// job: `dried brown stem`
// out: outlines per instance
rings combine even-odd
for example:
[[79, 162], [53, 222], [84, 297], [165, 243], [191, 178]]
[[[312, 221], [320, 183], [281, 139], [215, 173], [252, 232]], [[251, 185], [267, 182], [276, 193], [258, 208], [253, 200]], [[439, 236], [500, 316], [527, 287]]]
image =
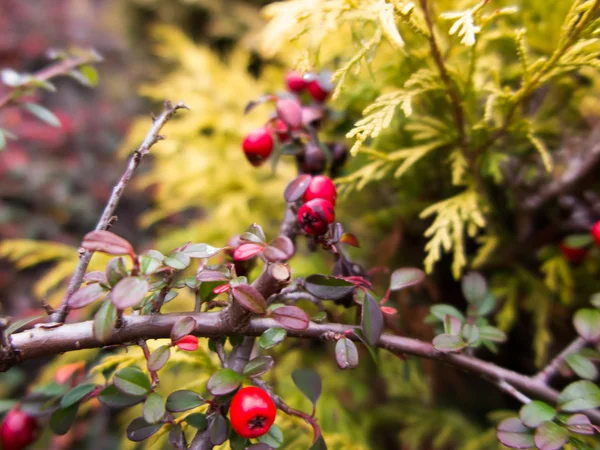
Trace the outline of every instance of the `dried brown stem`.
[[[187, 107], [181, 102], [174, 105], [170, 102], [166, 100], [162, 113], [157, 117], [153, 119], [153, 124], [141, 145], [134, 153], [125, 171], [117, 184], [113, 189], [112, 193], [96, 226], [95, 230], [106, 230], [111, 222], [116, 209], [127, 185], [144, 156], [148, 154], [152, 146], [157, 142], [163, 138], [159, 134], [164, 125], [173, 117], [177, 110]], [[70, 310], [68, 306], [68, 299], [79, 289], [88, 266], [94, 252], [86, 250], [81, 252], [79, 261], [59, 307], [50, 317], [50, 322], [60, 323], [64, 322]]]

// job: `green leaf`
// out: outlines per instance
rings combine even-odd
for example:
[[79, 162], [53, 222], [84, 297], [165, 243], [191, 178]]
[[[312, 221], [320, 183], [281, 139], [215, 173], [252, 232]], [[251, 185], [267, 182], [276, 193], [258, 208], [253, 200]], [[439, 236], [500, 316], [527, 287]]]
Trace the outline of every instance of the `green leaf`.
[[38, 118], [44, 122], [52, 126], [56, 127], [60, 127], [61, 125], [60, 121], [56, 115], [49, 110], [42, 106], [37, 104], [31, 103], [23, 103], [23, 107]]
[[425, 273], [421, 269], [415, 268], [402, 268], [394, 271], [391, 276], [390, 286], [389, 289], [393, 291], [399, 290], [421, 283], [425, 278]]
[[462, 331], [462, 335], [469, 345], [477, 345], [479, 342], [480, 333], [479, 335], [479, 329], [476, 325], [467, 323], [463, 327]]
[[579, 335], [587, 341], [594, 342], [600, 339], [600, 310], [588, 308], [584, 308], [577, 311], [575, 314], [573, 319], [575, 327]]
[[329, 276], [314, 274], [316, 275], [311, 275], [305, 279], [304, 286], [307, 292], [320, 299], [327, 300], [334, 300], [342, 298], [353, 291], [355, 287], [352, 283], [342, 279], [331, 276]]
[[139, 442], [143, 441], [147, 439], [156, 433], [162, 426], [162, 424], [150, 424], [142, 417], [138, 417], [131, 422], [128, 426], [126, 432], [129, 439], [134, 442]]
[[38, 316], [27, 317], [19, 320], [12, 323], [6, 328], [5, 332], [5, 336], [9, 336], [15, 332], [19, 330], [28, 324], [41, 318], [45, 317], [45, 315], [36, 315]]
[[259, 344], [261, 348], [265, 349], [269, 349], [277, 345], [283, 341], [287, 335], [286, 330], [278, 327], [274, 327], [266, 330], [261, 336], [259, 340]]
[[324, 439], [322, 435], [313, 443], [309, 450], [327, 450], [327, 446]]
[[189, 266], [191, 262], [191, 257], [187, 254], [183, 252], [173, 252], [165, 258], [164, 263], [165, 264], [170, 267], [177, 270], [183, 270]]
[[477, 304], [483, 301], [487, 293], [487, 285], [486, 281], [482, 275], [476, 272], [469, 272], [462, 278], [461, 285], [462, 291], [465, 298], [470, 304]]
[[196, 327], [197, 324], [194, 318], [188, 316], [180, 319], [174, 324], [170, 334], [170, 338], [173, 343], [177, 342], [181, 338], [192, 333]]
[[60, 408], [53, 412], [50, 418], [49, 425], [53, 432], [58, 435], [63, 435], [67, 433], [76, 419], [79, 406], [79, 403], [76, 403], [67, 408]]
[[592, 382], [585, 380], [570, 383], [561, 393], [558, 400], [558, 405], [560, 410], [570, 412], [577, 412], [600, 407], [600, 388]]
[[260, 292], [259, 292], [252, 286], [245, 284], [241, 284], [232, 288], [232, 294], [235, 300], [245, 309], [256, 314], [264, 314], [266, 311], [266, 301]]
[[571, 369], [581, 378], [589, 380], [595, 380], [598, 375], [598, 371], [595, 365], [589, 360], [582, 355], [578, 353], [574, 353], [567, 356], [565, 360]]
[[320, 396], [322, 391], [322, 382], [318, 373], [312, 369], [308, 368], [303, 368], [301, 369], [297, 369], [292, 372], [292, 378], [295, 384], [304, 395], [314, 404], [315, 406]]
[[501, 343], [507, 340], [506, 334], [501, 330], [495, 327], [491, 326], [482, 326], [479, 330], [481, 339], [488, 340], [494, 342]]
[[220, 414], [216, 414], [212, 419], [209, 424], [209, 436], [211, 444], [215, 445], [220, 445], [224, 443], [227, 439], [228, 433], [228, 428], [227, 419]]
[[519, 413], [521, 421], [524, 425], [530, 428], [536, 428], [543, 422], [552, 420], [555, 417], [556, 413], [555, 409], [549, 405], [541, 401], [536, 400], [524, 405], [521, 409]]
[[149, 395], [146, 400], [143, 407], [143, 418], [149, 423], [156, 423], [160, 421], [163, 417], [165, 413], [165, 404], [163, 399], [159, 394], [154, 392]]
[[208, 421], [205, 414], [201, 413], [195, 413], [186, 417], [185, 420], [188, 424], [200, 430], [206, 430], [208, 427]]
[[150, 275], [155, 273], [161, 266], [162, 262], [148, 255], [141, 255], [139, 259], [140, 259], [140, 270], [142, 274], [146, 275]]
[[11, 409], [17, 404], [17, 400], [0, 400], [0, 413], [3, 413], [10, 410]]
[[113, 384], [109, 385], [101, 391], [98, 397], [99, 401], [103, 404], [110, 407], [118, 408], [122, 408], [132, 406], [139, 403], [145, 399], [145, 395], [139, 396], [133, 396], [125, 394], [118, 390]]
[[117, 319], [117, 312], [111, 300], [107, 298], [101, 305], [94, 318], [93, 329], [93, 334], [99, 341], [104, 342], [108, 341], [112, 335]]
[[362, 322], [361, 327], [364, 335], [369, 344], [373, 346], [377, 345], [384, 328], [384, 318], [379, 303], [371, 295], [367, 293], [364, 298], [362, 309]]
[[79, 71], [87, 81], [87, 85], [91, 87], [97, 86], [99, 79], [98, 73], [95, 67], [88, 65], [83, 65], [79, 67]]
[[568, 440], [568, 430], [553, 422], [549, 421], [544, 421], [536, 430], [534, 440], [536, 447], [540, 450], [560, 450]]
[[467, 343], [459, 336], [451, 334], [440, 334], [433, 339], [433, 345], [438, 351], [445, 352], [455, 352], [460, 350], [467, 346]]
[[159, 370], [166, 364], [169, 359], [170, 355], [170, 347], [167, 345], [162, 345], [152, 352], [148, 360], [147, 365], [148, 370], [155, 372]]
[[532, 430], [524, 426], [518, 418], [508, 418], [499, 423], [497, 427], [496, 434], [499, 441], [504, 445], [511, 448], [524, 449], [535, 447], [534, 437]]
[[204, 403], [204, 399], [197, 393], [193, 391], [189, 390], [179, 390], [174, 392], [173, 392], [167, 397], [166, 408], [169, 412], [180, 412], [192, 409], [198, 407]]
[[193, 244], [186, 247], [182, 252], [191, 258], [209, 258], [219, 253], [223, 248], [218, 248], [202, 243], [198, 244]]
[[489, 313], [493, 311], [496, 305], [496, 299], [492, 293], [488, 293], [483, 299], [483, 300], [477, 303], [476, 306], [477, 316], [485, 316], [489, 314]]
[[260, 376], [267, 372], [274, 364], [274, 361], [272, 357], [267, 355], [260, 355], [247, 363], [243, 370], [243, 375], [249, 377], [255, 377]]
[[150, 391], [151, 385], [149, 378], [144, 372], [137, 367], [131, 366], [122, 369], [115, 373], [113, 380], [114, 385], [122, 392], [129, 395], [136, 396], [146, 395]]
[[129, 276], [122, 279], [114, 286], [111, 292], [111, 299], [116, 308], [120, 310], [136, 306], [142, 301], [149, 290], [149, 286], [148, 282], [145, 278]]
[[63, 396], [60, 403], [60, 408], [67, 408], [80, 401], [89, 394], [96, 389], [97, 385], [95, 384], [82, 384], [72, 389]]
[[445, 315], [443, 323], [444, 325], [444, 329], [445, 333], [455, 335], [459, 335], [461, 331], [462, 325], [462, 321], [458, 318], [454, 316], [450, 315]]
[[443, 323], [445, 315], [450, 315], [460, 319], [463, 323], [465, 319], [463, 314], [459, 310], [454, 307], [450, 305], [444, 304], [433, 305], [430, 309], [430, 313], [436, 318]]
[[213, 374], [208, 381], [207, 388], [210, 393], [216, 396], [225, 395], [234, 391], [241, 385], [243, 378], [240, 374], [229, 368], [222, 368]]
[[566, 246], [570, 248], [579, 249], [587, 247], [593, 243], [593, 237], [589, 232], [584, 234], [580, 234], [570, 235], [566, 237], [563, 241]]
[[359, 356], [357, 348], [355, 344], [349, 339], [345, 337], [341, 337], [337, 342], [335, 348], [335, 355], [336, 361], [338, 365], [341, 369], [345, 369], [354, 368], [358, 366]]
[[281, 430], [276, 424], [273, 424], [265, 435], [260, 436], [258, 439], [259, 442], [264, 443], [270, 446], [275, 449], [279, 448], [283, 444], [284, 440], [283, 432]]

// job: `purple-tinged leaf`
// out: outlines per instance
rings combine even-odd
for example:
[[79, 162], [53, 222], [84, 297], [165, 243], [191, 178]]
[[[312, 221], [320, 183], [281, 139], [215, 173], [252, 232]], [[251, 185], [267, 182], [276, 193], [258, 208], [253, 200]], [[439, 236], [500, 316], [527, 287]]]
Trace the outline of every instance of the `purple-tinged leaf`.
[[277, 345], [283, 341], [287, 335], [287, 331], [282, 328], [274, 327], [268, 329], [260, 336], [259, 343], [260, 347], [264, 349], [269, 349]]
[[271, 317], [286, 329], [300, 331], [307, 329], [310, 323], [310, 319], [306, 313], [298, 307], [294, 306], [281, 306], [271, 312], [270, 317]]
[[454, 316], [448, 314], [444, 316], [444, 321], [443, 321], [445, 333], [458, 336], [461, 332], [462, 324], [461, 320]]
[[290, 182], [287, 186], [284, 191], [284, 199], [289, 203], [295, 202], [302, 198], [308, 187], [312, 178], [311, 175], [306, 174], [302, 174]]
[[463, 276], [461, 283], [462, 292], [468, 303], [477, 304], [483, 300], [487, 293], [487, 283], [483, 276], [477, 272], [470, 272]]
[[577, 412], [596, 408], [600, 407], [600, 387], [588, 380], [582, 380], [570, 384], [561, 392], [558, 401], [558, 405], [560, 410], [568, 412]]
[[142, 301], [149, 290], [149, 285], [146, 279], [139, 277], [131, 277], [126, 277], [119, 281], [114, 287], [111, 292], [111, 300], [117, 309], [121, 310], [138, 305]]
[[197, 244], [192, 244], [183, 249], [182, 252], [191, 258], [209, 258], [216, 255], [224, 249], [211, 246], [207, 244], [201, 243]]
[[145, 440], [149, 438], [157, 432], [162, 426], [162, 424], [149, 424], [142, 416], [133, 420], [128, 426], [126, 432], [129, 439], [134, 442], [140, 442]]
[[384, 317], [379, 304], [371, 295], [367, 293], [364, 298], [362, 309], [362, 322], [361, 326], [365, 337], [368, 343], [373, 346], [377, 345], [384, 328]]
[[262, 294], [253, 287], [249, 285], [239, 285], [232, 289], [232, 293], [235, 300], [244, 308], [256, 314], [264, 314], [266, 311], [266, 302]]
[[93, 331], [94, 336], [101, 342], [106, 342], [112, 335], [117, 319], [117, 312], [111, 300], [107, 298], [96, 313], [94, 318]]
[[221, 414], [217, 414], [213, 416], [211, 421], [210, 419], [209, 428], [209, 436], [211, 444], [215, 445], [215, 446], [223, 444], [227, 440], [228, 434], [228, 427], [227, 420]]
[[574, 325], [579, 335], [587, 341], [594, 342], [600, 340], [600, 310], [588, 308], [577, 310], [573, 318]]
[[148, 360], [147, 365], [148, 370], [155, 372], [161, 369], [167, 362], [170, 356], [170, 347], [167, 345], [160, 346], [152, 352]]
[[208, 381], [207, 388], [210, 393], [216, 396], [225, 395], [230, 393], [237, 389], [241, 384], [244, 378], [240, 374], [229, 368], [222, 368], [213, 374]]
[[354, 368], [358, 366], [359, 358], [358, 351], [356, 345], [349, 339], [345, 337], [341, 337], [337, 342], [335, 348], [335, 355], [336, 361], [338, 365], [341, 369], [345, 369]]
[[519, 414], [521, 422], [526, 426], [530, 428], [536, 428], [544, 422], [552, 420], [556, 415], [556, 410], [552, 407], [544, 402], [535, 400], [523, 406], [520, 410]]
[[339, 238], [339, 242], [345, 244], [358, 248], [360, 248], [360, 244], [358, 239], [354, 234], [350, 233], [343, 233], [340, 239]]
[[390, 285], [390, 290], [394, 291], [406, 288], [421, 283], [425, 278], [425, 273], [421, 269], [415, 268], [401, 268], [394, 271], [391, 276]]
[[197, 323], [193, 317], [188, 316], [180, 319], [174, 324], [170, 334], [170, 338], [173, 343], [185, 336], [192, 333], [196, 327]]
[[595, 434], [595, 430], [589, 418], [584, 414], [579, 413], [571, 416], [567, 419], [566, 424], [567, 428], [571, 431], [578, 434], [591, 435]]
[[263, 253], [266, 259], [272, 262], [285, 261], [291, 259], [295, 252], [294, 243], [286, 236], [279, 236], [269, 243], [269, 245], [265, 247]]
[[285, 98], [277, 100], [276, 104], [276, 108], [278, 116], [285, 124], [290, 126], [292, 129], [296, 129], [302, 126], [302, 109], [301, 105], [298, 100], [290, 98]]
[[260, 253], [264, 250], [264, 246], [260, 244], [250, 243], [240, 245], [240, 246], [235, 249], [233, 254], [234, 260], [239, 261], [250, 259]]
[[267, 355], [261, 355], [249, 361], [246, 365], [243, 370], [243, 375], [249, 377], [257, 377], [262, 375], [265, 373], [274, 365], [274, 361], [272, 357]]
[[84, 287], [75, 292], [68, 300], [68, 304], [71, 309], [77, 309], [82, 308], [90, 304], [106, 295], [108, 291], [101, 285], [97, 283], [95, 283]]
[[[240, 237], [241, 240], [246, 240], [250, 242], [261, 243], [266, 243], [266, 237], [264, 232], [261, 226], [255, 223], [246, 229], [246, 230]], [[252, 235], [259, 240], [257, 241], [250, 239], [246, 239], [249, 237], [248, 234]]]
[[201, 282], [224, 281], [228, 279], [226, 275], [222, 272], [213, 270], [209, 270], [205, 269], [200, 272], [196, 275], [196, 279]]
[[319, 299], [328, 300], [337, 300], [347, 295], [353, 291], [356, 286], [352, 283], [337, 277], [315, 274], [306, 278], [304, 284], [305, 290]]
[[344, 234], [344, 229], [342, 224], [338, 222], [335, 223], [330, 225], [330, 230], [332, 237], [333, 241], [336, 242], [340, 241], [341, 239]]
[[145, 395], [151, 390], [151, 384], [148, 376], [137, 367], [133, 366], [129, 366], [122, 369], [115, 373], [113, 380], [114, 385], [122, 392], [128, 395], [137, 396]]
[[179, 450], [184, 450], [187, 448], [184, 434], [181, 426], [175, 424], [170, 427], [168, 438], [169, 443], [173, 446], [174, 449]]
[[303, 394], [314, 404], [315, 406], [320, 396], [322, 391], [322, 382], [318, 373], [312, 369], [308, 368], [301, 368], [293, 371], [291, 375], [294, 383]]
[[197, 393], [193, 391], [189, 390], [179, 390], [171, 393], [168, 397], [166, 403], [166, 409], [170, 412], [181, 412], [189, 410], [197, 407], [204, 404], [204, 399]]
[[508, 418], [499, 423], [496, 430], [496, 434], [499, 441], [504, 445], [511, 448], [524, 449], [535, 447], [533, 432], [534, 431], [524, 426], [518, 418]]
[[143, 409], [143, 418], [149, 423], [158, 423], [164, 416], [166, 411], [164, 401], [160, 394], [153, 392], [147, 398], [144, 404]]
[[452, 306], [447, 304], [437, 304], [430, 307], [430, 312], [434, 317], [443, 322], [445, 315], [450, 315], [459, 318], [463, 323], [465, 319], [463, 314], [459, 310]]
[[100, 283], [107, 284], [108, 282], [106, 275], [106, 273], [101, 271], [92, 271], [87, 273], [86, 273], [83, 279], [84, 282], [93, 283]]
[[128, 241], [109, 231], [103, 230], [97, 230], [89, 233], [84, 236], [81, 246], [85, 249], [91, 251], [97, 251], [113, 255], [135, 255], [132, 245]]
[[433, 339], [433, 345], [438, 351], [445, 352], [456, 352], [462, 349], [467, 346], [467, 343], [459, 336], [451, 334], [440, 334]]
[[569, 436], [568, 434], [568, 430], [553, 422], [549, 421], [545, 421], [537, 428], [534, 437], [534, 441], [537, 449], [542, 450], [560, 450], [568, 441]]
[[265, 443], [256, 443], [258, 444], [254, 444], [247, 447], [246, 448], [245, 450], [273, 450], [273, 447], [272, 447]]

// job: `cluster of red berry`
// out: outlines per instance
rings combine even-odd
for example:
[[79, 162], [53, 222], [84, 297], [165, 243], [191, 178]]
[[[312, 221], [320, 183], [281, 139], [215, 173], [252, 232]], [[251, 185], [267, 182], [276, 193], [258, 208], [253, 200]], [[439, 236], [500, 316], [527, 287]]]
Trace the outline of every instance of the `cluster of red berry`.
[[305, 191], [302, 198], [303, 204], [299, 209], [297, 215], [298, 221], [303, 231], [308, 234], [315, 235], [322, 235], [326, 233], [330, 224], [334, 222], [335, 218], [335, 206], [337, 195], [337, 191], [335, 186], [331, 179], [325, 176], [319, 175], [311, 178]]
[[560, 244], [560, 250], [563, 256], [568, 260], [574, 263], [581, 263], [585, 258], [588, 252], [592, 240], [596, 242], [597, 245], [600, 245], [600, 219], [592, 227], [590, 231], [590, 235], [576, 235], [565, 238]]
[[319, 142], [316, 132], [325, 120], [331, 116], [331, 111], [324, 105], [333, 87], [330, 81], [330, 75], [325, 72], [320, 74], [308, 73], [303, 75], [297, 72], [289, 72], [286, 76], [287, 92], [274, 95], [266, 95], [249, 104], [247, 111], [259, 104], [270, 101], [275, 102], [275, 112], [265, 125], [249, 133], [244, 139], [242, 145], [246, 157], [252, 165], [259, 166], [272, 156], [274, 150], [287, 154], [295, 155], [301, 173], [320, 174], [325, 170], [328, 158], [331, 163], [330, 170], [333, 175], [343, 165], [347, 157], [347, 148], [343, 143], [335, 142], [324, 143]]

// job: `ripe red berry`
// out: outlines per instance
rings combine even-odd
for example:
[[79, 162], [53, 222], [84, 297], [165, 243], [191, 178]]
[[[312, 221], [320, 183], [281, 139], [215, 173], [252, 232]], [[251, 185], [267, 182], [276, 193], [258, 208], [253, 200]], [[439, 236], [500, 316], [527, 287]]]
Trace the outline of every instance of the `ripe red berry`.
[[269, 130], [265, 127], [261, 127], [251, 132], [244, 138], [242, 146], [247, 159], [255, 167], [260, 166], [271, 154], [274, 145], [273, 138]]
[[246, 438], [255, 438], [266, 434], [273, 423], [275, 419], [276, 411], [276, 407], [270, 396], [263, 390], [257, 387], [252, 386], [240, 389], [232, 399], [230, 409], [230, 419], [232, 427], [237, 434]]
[[563, 256], [569, 261], [574, 263], [578, 263], [582, 262], [588, 252], [588, 248], [584, 247], [569, 247], [564, 241], [560, 243], [560, 250]]
[[271, 125], [274, 132], [277, 136], [281, 144], [286, 144], [290, 139], [290, 134], [287, 126], [281, 119], [277, 118]]
[[308, 234], [321, 235], [326, 233], [329, 225], [335, 220], [335, 214], [334, 207], [330, 201], [319, 198], [315, 198], [305, 203], [299, 208], [297, 217], [301, 227]]
[[597, 244], [600, 245], [600, 221], [599, 219], [592, 227], [591, 232], [592, 236]]
[[330, 91], [323, 86], [318, 79], [310, 81], [307, 85], [307, 89], [313, 99], [318, 102], [324, 102], [329, 95]]
[[37, 439], [39, 426], [35, 418], [18, 409], [11, 409], [6, 415], [0, 427], [0, 439], [3, 450], [23, 450]]
[[324, 199], [329, 201], [334, 206], [335, 206], [337, 195], [337, 191], [335, 186], [331, 179], [325, 176], [314, 176], [311, 180], [303, 196], [303, 200], [305, 203], [313, 199]]
[[303, 91], [306, 87], [306, 83], [301, 73], [295, 71], [291, 71], [286, 74], [285, 78], [286, 84], [289, 90], [297, 93]]

